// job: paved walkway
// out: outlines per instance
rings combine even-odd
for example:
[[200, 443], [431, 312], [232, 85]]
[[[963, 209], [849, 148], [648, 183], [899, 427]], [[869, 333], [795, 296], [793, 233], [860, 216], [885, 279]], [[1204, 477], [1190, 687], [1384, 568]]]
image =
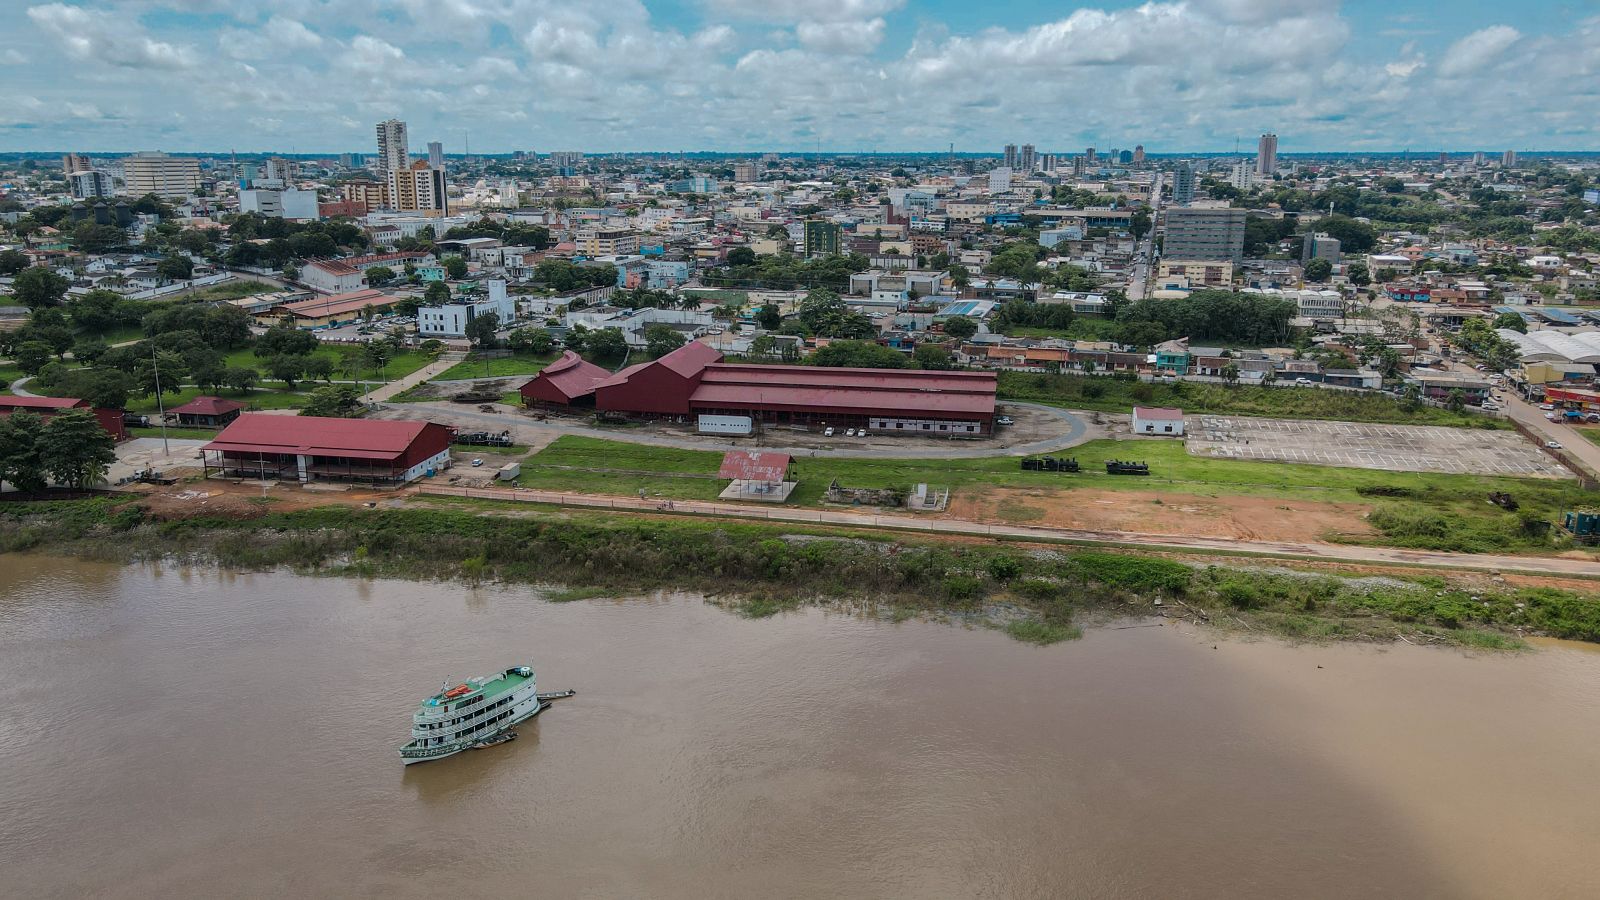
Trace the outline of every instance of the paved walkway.
[[[771, 508], [693, 501], [672, 501], [671, 512], [679, 514], [817, 524], [831, 524], [936, 533], [1142, 547], [1156, 549], [1318, 559], [1324, 561], [1521, 573], [1537, 575], [1600, 578], [1600, 562], [1556, 557], [1526, 557], [1485, 554], [1463, 554], [1309, 542], [1260, 541], [1005, 525], [890, 514], [870, 514], [844, 511]], [[417, 488], [417, 495], [455, 496], [631, 511], [659, 512], [665, 509], [662, 501], [633, 498], [567, 494], [529, 489], [470, 488], [428, 483]]]
[[434, 362], [401, 378], [378, 387], [360, 398], [363, 402], [374, 403], [385, 401], [445, 371], [466, 359], [466, 354], [458, 351], [442, 353]]
[[33, 376], [23, 376], [10, 383], [9, 389], [12, 394], [19, 397], [39, 397], [40, 395], [35, 394], [25, 389], [25, 385], [32, 380]]
[[756, 448], [785, 453], [797, 458], [821, 457], [842, 458], [958, 459], [1032, 455], [1062, 451], [1091, 439], [1088, 425], [1073, 413], [1054, 407], [1006, 400], [1010, 406], [1025, 407], [1058, 421], [1062, 432], [1052, 437], [1020, 445], [998, 446], [988, 441], [952, 441], [949, 447], [906, 446], [886, 449], [882, 447], [845, 449], [782, 446], [782, 431], [770, 431], [763, 437], [726, 442], [693, 439], [620, 427], [607, 428], [533, 420], [517, 414], [514, 407], [496, 403], [499, 413], [478, 412], [476, 407], [464, 408], [462, 404], [425, 402], [394, 404], [383, 409], [397, 418], [422, 418], [447, 424], [492, 430], [510, 429], [517, 436], [576, 435], [653, 446], [709, 451]]

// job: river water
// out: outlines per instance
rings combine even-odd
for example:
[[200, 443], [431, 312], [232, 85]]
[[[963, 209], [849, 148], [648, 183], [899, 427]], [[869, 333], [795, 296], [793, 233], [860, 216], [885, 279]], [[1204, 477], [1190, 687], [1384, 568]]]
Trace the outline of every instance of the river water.
[[[749, 622], [688, 596], [549, 604], [529, 590], [250, 574], [0, 556], [0, 897], [1076, 898], [1599, 897], [1600, 652], [1552, 642], [1529, 654], [1482, 655], [1415, 647], [1292, 647], [1273, 641], [1226, 640], [1171, 627], [1091, 628], [1083, 640], [1040, 649], [990, 631], [919, 622], [887, 624], [813, 610]], [[488, 673], [525, 660], [536, 665], [542, 690], [579, 689], [504, 745], [404, 769], [395, 754], [415, 704], [446, 680]]]

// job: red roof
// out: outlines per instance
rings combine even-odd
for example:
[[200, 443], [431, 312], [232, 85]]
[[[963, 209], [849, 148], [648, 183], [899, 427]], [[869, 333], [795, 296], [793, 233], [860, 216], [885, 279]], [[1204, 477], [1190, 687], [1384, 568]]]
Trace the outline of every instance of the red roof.
[[723, 358], [721, 353], [708, 345], [695, 341], [691, 341], [661, 357], [657, 362], [664, 367], [685, 378], [693, 377], [710, 364], [719, 362]]
[[784, 482], [792, 458], [786, 454], [769, 452], [731, 451], [726, 454], [719, 470], [719, 478], [766, 482]]
[[385, 459], [396, 457], [404, 453], [431, 423], [408, 420], [377, 420], [275, 415], [245, 412], [201, 450]]
[[1181, 420], [1184, 416], [1182, 409], [1170, 408], [1149, 408], [1136, 406], [1133, 413], [1137, 418], [1151, 420]]
[[585, 361], [574, 351], [564, 351], [560, 359], [546, 367], [535, 377], [535, 381], [542, 380], [570, 399], [586, 395], [592, 392], [595, 386], [609, 378], [611, 373], [600, 367]]
[[243, 404], [235, 401], [212, 396], [197, 396], [189, 402], [167, 411], [176, 414], [209, 415], [213, 416], [222, 415], [245, 408]]
[[343, 313], [359, 311], [369, 305], [378, 308], [385, 307], [395, 302], [397, 298], [390, 296], [379, 290], [371, 288], [353, 292], [314, 298], [273, 307], [274, 312], [283, 312], [298, 316], [317, 318]]
[[707, 366], [703, 379], [691, 397], [692, 408], [773, 408], [838, 410], [843, 412], [897, 414], [922, 413], [936, 418], [950, 415], [990, 417], [994, 412], [997, 377], [993, 372], [949, 372], [943, 371], [722, 364]]
[[0, 408], [17, 409], [44, 409], [51, 410], [81, 408], [86, 408], [90, 406], [86, 400], [75, 398], [0, 396]]

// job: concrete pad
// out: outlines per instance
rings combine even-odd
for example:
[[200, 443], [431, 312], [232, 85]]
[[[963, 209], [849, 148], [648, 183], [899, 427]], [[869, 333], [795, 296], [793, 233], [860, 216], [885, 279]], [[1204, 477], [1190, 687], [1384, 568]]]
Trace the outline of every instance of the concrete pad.
[[719, 499], [735, 501], [749, 501], [779, 503], [785, 502], [796, 486], [798, 482], [788, 481], [779, 483], [746, 481], [742, 479], [734, 479], [719, 495]]
[[210, 441], [191, 439], [168, 439], [170, 453], [163, 453], [163, 442], [159, 437], [151, 438], [137, 438], [118, 444], [116, 448], [117, 461], [109, 467], [107, 481], [114, 486], [123, 479], [136, 475], [146, 469], [154, 469], [169, 475], [181, 471], [187, 473], [201, 470], [203, 466], [199, 456], [199, 448], [205, 446]]

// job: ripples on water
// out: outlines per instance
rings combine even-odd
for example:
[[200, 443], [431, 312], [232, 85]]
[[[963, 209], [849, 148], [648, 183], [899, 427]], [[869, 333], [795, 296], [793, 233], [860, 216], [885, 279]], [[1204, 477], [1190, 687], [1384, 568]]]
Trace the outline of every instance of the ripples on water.
[[[1600, 655], [1555, 643], [1536, 653], [1472, 657], [1445, 650], [1225, 642], [1172, 629], [1092, 630], [1079, 642], [1037, 649], [988, 631], [912, 622], [894, 625], [814, 611], [749, 622], [688, 597], [545, 604], [532, 591], [111, 566], [39, 557], [0, 557], [0, 862], [15, 896], [192, 897], [242, 896], [855, 897], [1441, 897], [1600, 896], [1600, 881], [1583, 861], [1600, 842], [1591, 764], [1600, 741]], [[542, 689], [579, 689], [508, 744], [404, 769], [395, 755], [415, 703], [447, 680], [488, 673], [525, 659], [537, 666]]]

